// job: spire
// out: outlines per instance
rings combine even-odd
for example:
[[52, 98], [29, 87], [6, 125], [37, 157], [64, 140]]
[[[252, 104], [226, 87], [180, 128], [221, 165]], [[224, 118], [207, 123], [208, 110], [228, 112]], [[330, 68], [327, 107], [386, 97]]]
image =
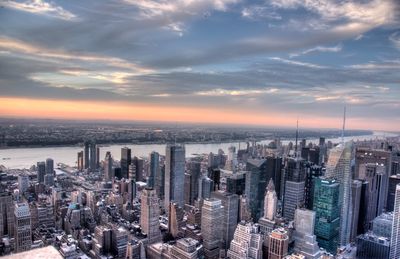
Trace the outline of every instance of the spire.
[[298, 142], [298, 117], [297, 120], [296, 134], [295, 149], [295, 157], [297, 157]]
[[275, 187], [272, 177], [269, 181], [267, 188], [267, 192], [270, 192], [275, 191]]
[[344, 135], [345, 131], [346, 115], [346, 106], [344, 106], [343, 120], [343, 124], [341, 136], [341, 143], [344, 144]]

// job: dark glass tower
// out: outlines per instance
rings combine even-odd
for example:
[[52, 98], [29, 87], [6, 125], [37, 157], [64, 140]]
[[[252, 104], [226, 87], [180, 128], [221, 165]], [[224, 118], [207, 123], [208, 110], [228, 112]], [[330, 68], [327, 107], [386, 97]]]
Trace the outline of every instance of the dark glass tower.
[[325, 248], [329, 252], [336, 255], [336, 250], [338, 246], [339, 237], [340, 221], [339, 191], [339, 184], [336, 180], [332, 179], [322, 178], [315, 178], [314, 196], [313, 209], [316, 213], [315, 236], [316, 234], [319, 246]]

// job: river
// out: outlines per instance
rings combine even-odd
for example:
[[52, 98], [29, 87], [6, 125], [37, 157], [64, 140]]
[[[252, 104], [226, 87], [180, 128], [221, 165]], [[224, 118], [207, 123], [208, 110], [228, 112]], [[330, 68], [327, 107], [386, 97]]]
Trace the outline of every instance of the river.
[[[70, 146], [64, 147], [49, 147], [27, 148], [18, 148], [0, 149], [0, 165], [4, 165], [6, 168], [17, 169], [29, 168], [39, 161], [43, 161], [47, 158], [53, 158], [55, 163], [63, 163], [68, 165], [75, 166], [77, 158], [77, 152], [82, 151], [84, 147]], [[115, 144], [107, 146], [100, 146], [100, 157], [101, 161], [105, 157], [105, 152], [110, 151], [115, 159], [120, 160], [121, 148], [126, 146], [132, 149], [132, 156], [148, 156], [150, 152], [155, 151], [163, 155], [165, 154], [165, 144], [129, 144], [125, 145], [121, 144]], [[198, 143], [185, 145], [186, 151], [186, 156], [190, 157], [199, 154], [214, 152], [215, 154], [220, 149], [224, 150], [225, 153], [229, 147], [232, 146], [244, 148], [246, 144], [245, 142], [233, 142], [231, 143], [214, 143], [204, 144]], [[397, 136], [392, 134], [381, 132], [375, 132], [371, 135], [353, 136], [344, 137], [346, 141], [355, 140], [368, 140], [393, 136]], [[267, 139], [257, 143], [267, 144], [273, 140], [271, 139]], [[340, 142], [340, 138], [326, 139], [336, 143]], [[311, 142], [318, 143], [319, 139], [307, 139], [307, 143]], [[293, 140], [283, 140], [282, 143], [286, 144]]]

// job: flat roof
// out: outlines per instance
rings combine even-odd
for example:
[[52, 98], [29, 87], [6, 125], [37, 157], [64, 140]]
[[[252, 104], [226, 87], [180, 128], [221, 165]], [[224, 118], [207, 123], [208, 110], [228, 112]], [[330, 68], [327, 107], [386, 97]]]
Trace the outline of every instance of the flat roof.
[[5, 259], [63, 259], [63, 258], [56, 248], [52, 246], [45, 246], [47, 247], [33, 249], [28, 251], [23, 252], [9, 255], [2, 257]]

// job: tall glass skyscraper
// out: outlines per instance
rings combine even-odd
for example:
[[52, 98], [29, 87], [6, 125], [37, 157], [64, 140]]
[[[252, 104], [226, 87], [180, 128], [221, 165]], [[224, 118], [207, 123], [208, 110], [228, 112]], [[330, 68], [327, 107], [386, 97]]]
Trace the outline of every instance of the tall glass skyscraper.
[[159, 169], [159, 155], [158, 153], [153, 151], [150, 155], [150, 163], [149, 172], [149, 176], [147, 180], [147, 185], [148, 187], [153, 189], [155, 186], [155, 180], [157, 176]]
[[333, 178], [337, 180], [340, 184], [339, 203], [341, 205], [340, 210], [340, 232], [339, 245], [345, 245], [350, 242], [351, 224], [352, 213], [351, 192], [352, 177], [351, 168], [352, 149], [353, 147], [352, 142], [348, 142], [341, 144], [330, 151], [326, 168], [325, 176], [328, 178]]
[[165, 193], [164, 204], [166, 209], [169, 208], [169, 203], [172, 201], [176, 202], [180, 207], [184, 207], [184, 184], [185, 162], [185, 149], [184, 145], [167, 145], [166, 150], [165, 173]]
[[338, 246], [340, 223], [339, 189], [340, 185], [335, 179], [329, 179], [320, 177], [315, 179], [314, 195], [313, 210], [315, 211], [316, 215], [315, 229], [314, 232], [317, 237], [317, 241], [321, 247], [325, 248], [330, 253], [336, 254], [336, 250]]

